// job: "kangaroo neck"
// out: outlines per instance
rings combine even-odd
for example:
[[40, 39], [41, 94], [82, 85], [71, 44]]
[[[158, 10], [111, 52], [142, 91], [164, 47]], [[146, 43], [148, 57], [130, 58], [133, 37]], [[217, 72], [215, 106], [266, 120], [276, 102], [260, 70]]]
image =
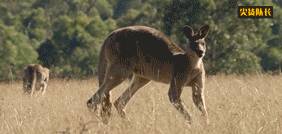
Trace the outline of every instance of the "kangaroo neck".
[[194, 51], [189, 48], [186, 50], [186, 53], [187, 55], [189, 62], [190, 60], [190, 64], [191, 68], [200, 68], [202, 63], [202, 57], [198, 57], [195, 53]]

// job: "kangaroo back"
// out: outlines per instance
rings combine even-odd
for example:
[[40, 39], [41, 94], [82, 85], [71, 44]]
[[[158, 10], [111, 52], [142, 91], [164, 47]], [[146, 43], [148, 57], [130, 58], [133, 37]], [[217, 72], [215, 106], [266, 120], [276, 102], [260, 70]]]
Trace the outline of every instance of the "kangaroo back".
[[[132, 26], [118, 29], [111, 33], [105, 41], [102, 47], [99, 60], [98, 71], [99, 84], [100, 86], [103, 82], [108, 64], [113, 64], [116, 66], [115, 70], [123, 69], [127, 72], [126, 76], [134, 73], [156, 81], [169, 82], [172, 69], [173, 56], [174, 54], [185, 53], [182, 49], [167, 38], [164, 34], [157, 30], [149, 27], [141, 26]], [[166, 73], [160, 73], [164, 71]]]

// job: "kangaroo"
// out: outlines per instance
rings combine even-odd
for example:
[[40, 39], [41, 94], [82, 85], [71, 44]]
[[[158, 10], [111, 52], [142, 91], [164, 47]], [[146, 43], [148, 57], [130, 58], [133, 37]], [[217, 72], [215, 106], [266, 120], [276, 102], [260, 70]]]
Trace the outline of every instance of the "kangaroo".
[[202, 26], [198, 32], [194, 32], [192, 28], [186, 25], [183, 29], [183, 34], [189, 39], [189, 43], [184, 50], [170, 40], [161, 32], [153, 28], [142, 26], [130, 26], [118, 29], [111, 33], [104, 42], [101, 49], [98, 68], [98, 74], [99, 88], [97, 92], [86, 102], [89, 109], [96, 111], [98, 105], [101, 104], [101, 116], [104, 122], [107, 123], [111, 113], [110, 91], [130, 76], [132, 76], [130, 85], [114, 103], [114, 105], [121, 117], [125, 117], [125, 106], [134, 94], [142, 87], [151, 81], [166, 83], [170, 84], [168, 95], [170, 101], [177, 110], [183, 115], [187, 122], [191, 124], [191, 116], [185, 107], [180, 97], [182, 92], [183, 87], [188, 86], [192, 87], [193, 102], [206, 118], [208, 123], [208, 114], [206, 108], [204, 95], [205, 75], [204, 65], [202, 59], [205, 55], [206, 49], [205, 37], [207, 36], [210, 27], [207, 25]]
[[40, 90], [42, 93], [42, 95], [45, 94], [47, 87], [47, 86], [49, 79], [49, 69], [45, 68], [38, 64], [29, 64], [24, 68], [23, 83], [23, 89], [25, 93], [31, 93], [29, 94], [33, 95], [35, 90]]

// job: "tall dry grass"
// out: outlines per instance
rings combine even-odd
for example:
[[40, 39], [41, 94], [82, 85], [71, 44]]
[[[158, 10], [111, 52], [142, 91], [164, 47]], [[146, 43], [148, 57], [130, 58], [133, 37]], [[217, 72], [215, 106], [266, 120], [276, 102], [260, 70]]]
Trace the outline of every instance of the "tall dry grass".
[[[21, 82], [17, 82], [10, 84], [0, 83], [0, 134], [34, 134], [45, 133], [49, 134], [62, 133], [69, 133], [76, 134], [80, 133], [87, 134], [125, 134], [129, 133], [150, 134], [190, 134], [198, 134], [282, 134], [282, 76], [256, 75], [258, 76], [216, 76], [207, 78], [206, 92], [205, 92], [210, 121], [210, 125], [205, 125], [204, 121], [199, 112], [194, 105], [192, 101], [190, 88], [185, 88], [182, 97], [187, 107], [192, 115], [193, 123], [189, 128], [182, 117], [169, 102], [167, 94], [168, 90], [168, 85], [152, 82], [148, 85], [140, 90], [132, 99], [127, 106], [127, 120], [121, 119], [113, 107], [113, 114], [109, 124], [105, 125], [101, 122], [97, 114], [89, 112], [86, 106], [86, 101], [97, 89], [97, 82], [94, 80], [51, 80], [47, 91], [44, 96], [39, 95], [31, 97], [22, 94]], [[116, 99], [128, 84], [126, 82], [112, 91], [112, 100]]]

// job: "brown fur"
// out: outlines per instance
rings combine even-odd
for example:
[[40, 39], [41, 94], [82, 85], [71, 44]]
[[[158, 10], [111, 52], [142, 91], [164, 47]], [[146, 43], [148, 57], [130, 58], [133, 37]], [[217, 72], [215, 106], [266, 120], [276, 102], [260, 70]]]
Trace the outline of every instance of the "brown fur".
[[204, 84], [205, 72], [202, 60], [206, 49], [204, 39], [208, 32], [209, 26], [203, 26], [198, 33], [194, 33], [191, 27], [187, 26], [183, 27], [183, 32], [190, 41], [190, 45], [187, 45], [186, 50], [182, 49], [167, 38], [164, 34], [157, 30], [146, 26], [131, 26], [129, 27], [121, 28], [111, 33], [105, 41], [101, 49], [100, 58], [98, 69], [99, 88], [97, 92], [88, 100], [87, 104], [89, 108], [96, 110], [98, 104], [102, 104], [102, 110], [101, 115], [106, 123], [110, 114], [112, 104], [110, 101], [110, 91], [129, 76], [133, 76], [130, 85], [122, 95], [116, 100], [114, 104], [119, 114], [123, 117], [125, 117], [124, 109], [129, 100], [137, 91], [151, 80], [164, 83], [170, 83], [170, 86], [168, 94], [170, 101], [180, 113], [184, 115], [185, 118], [190, 124], [191, 120], [191, 116], [186, 110], [180, 98], [181, 93], [184, 86], [191, 86], [193, 91], [193, 97], [194, 103], [207, 118], [207, 113], [204, 100]]
[[29, 64], [24, 68], [23, 83], [23, 88], [25, 93], [31, 93], [29, 94], [33, 95], [35, 90], [40, 90], [42, 93], [43, 94], [46, 92], [47, 86], [49, 79], [49, 69], [42, 66], [38, 64]]

